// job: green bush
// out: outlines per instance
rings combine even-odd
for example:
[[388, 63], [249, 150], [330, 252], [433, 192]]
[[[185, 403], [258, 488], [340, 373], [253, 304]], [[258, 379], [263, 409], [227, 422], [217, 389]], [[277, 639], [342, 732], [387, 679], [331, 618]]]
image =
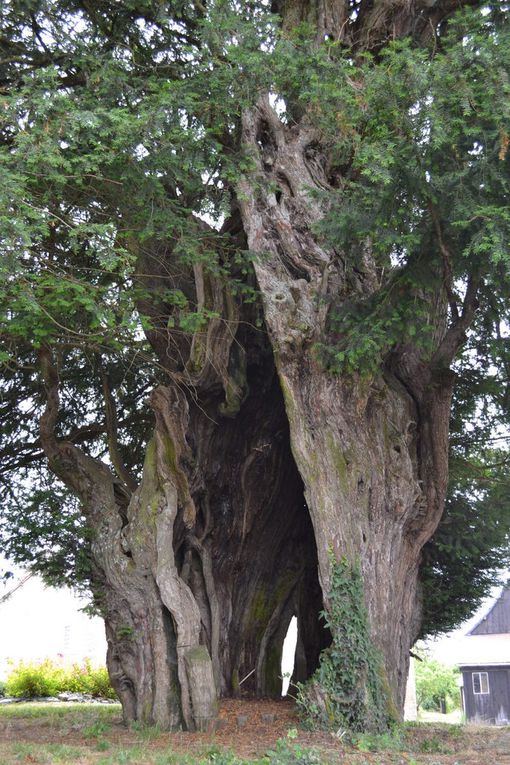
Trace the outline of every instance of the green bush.
[[58, 667], [49, 660], [46, 660], [38, 664], [20, 661], [18, 665], [13, 668], [7, 678], [5, 690], [6, 695], [16, 697], [25, 697], [52, 696], [61, 691], [64, 671], [61, 667]]
[[67, 686], [64, 690], [69, 690], [74, 692], [85, 693], [97, 698], [109, 698], [113, 699], [117, 698], [116, 694], [111, 685], [106, 667], [96, 667], [92, 666], [89, 660], [85, 660], [82, 665], [74, 664], [70, 670], [66, 673], [66, 682]]
[[357, 734], [352, 737], [352, 742], [360, 751], [365, 752], [394, 751], [402, 751], [404, 747], [401, 728], [395, 726], [390, 730], [382, 734], [364, 733]]
[[459, 671], [455, 668], [444, 665], [436, 660], [426, 658], [416, 662], [416, 681], [417, 703], [420, 708], [432, 711], [452, 711], [460, 706], [460, 694], [458, 684]]
[[61, 666], [48, 659], [40, 663], [20, 662], [14, 666], [7, 678], [5, 689], [6, 695], [16, 697], [52, 696], [65, 691], [88, 694], [94, 697], [115, 699], [116, 695], [110, 684], [106, 667], [95, 667], [86, 659], [82, 665], [74, 664], [71, 668]]

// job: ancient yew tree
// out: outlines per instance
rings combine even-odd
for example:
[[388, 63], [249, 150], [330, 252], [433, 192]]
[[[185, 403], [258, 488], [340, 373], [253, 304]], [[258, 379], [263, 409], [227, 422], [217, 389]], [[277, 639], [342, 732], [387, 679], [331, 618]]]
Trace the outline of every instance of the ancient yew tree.
[[[282, 644], [291, 616], [297, 615], [299, 632], [294, 681], [304, 681], [302, 703], [321, 723], [381, 728], [402, 709], [410, 648], [421, 629], [423, 602], [419, 580], [424, 548], [440, 523], [447, 491], [450, 411], [458, 380], [457, 433], [479, 431], [507, 408], [508, 184], [510, 105], [508, 5], [458, 0], [284, 0], [280, 3], [8, 0], [0, 13], [2, 317], [4, 527], [11, 556], [23, 558], [22, 539], [42, 535], [33, 560], [51, 579], [68, 572], [87, 585], [106, 622], [109, 672], [127, 719], [191, 729], [209, 724], [219, 694], [278, 694]], [[427, 583], [440, 571], [438, 548], [429, 548]], [[469, 489], [481, 508], [487, 498], [479, 487]]]

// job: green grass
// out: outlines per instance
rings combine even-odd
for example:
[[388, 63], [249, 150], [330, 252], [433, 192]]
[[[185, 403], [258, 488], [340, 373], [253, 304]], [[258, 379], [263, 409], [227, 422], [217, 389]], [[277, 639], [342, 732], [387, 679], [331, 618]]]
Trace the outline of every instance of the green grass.
[[12, 752], [15, 759], [12, 761], [36, 763], [43, 765], [51, 765], [59, 763], [73, 763], [80, 760], [84, 751], [82, 747], [70, 746], [63, 744], [48, 744], [43, 746], [36, 744], [19, 743], [12, 745]]
[[148, 726], [135, 721], [130, 726], [130, 730], [135, 731], [140, 739], [143, 741], [148, 742], [156, 739], [162, 735], [162, 731], [158, 725]]
[[353, 742], [359, 751], [366, 752], [394, 751], [397, 752], [403, 750], [403, 733], [401, 727], [396, 727], [387, 733], [377, 734], [362, 733], [355, 736]]
[[106, 733], [111, 732], [111, 727], [108, 723], [103, 720], [95, 720], [93, 724], [89, 726], [83, 728], [82, 735], [87, 738], [98, 738]]
[[227, 750], [212, 749], [202, 754], [189, 754], [177, 753], [169, 749], [156, 751], [152, 751], [145, 746], [112, 746], [107, 742], [102, 742], [108, 745], [106, 749], [97, 745], [93, 750], [83, 746], [70, 746], [63, 744], [52, 744], [16, 743], [3, 748], [0, 744], [0, 765], [17, 765], [21, 763], [31, 763], [31, 765], [109, 765], [273, 765], [309, 765], [328, 765], [323, 761], [304, 759], [304, 749], [301, 757], [282, 760], [264, 757], [258, 760], [245, 761], [240, 759]]
[[[99, 739], [112, 731], [112, 726], [120, 726], [122, 719], [121, 708], [119, 704], [106, 705], [96, 704], [85, 704], [18, 703], [20, 704], [0, 706], [0, 727], [25, 721], [26, 725], [41, 732], [41, 737], [43, 741], [49, 733], [54, 738], [61, 738], [65, 740], [66, 735], [74, 734], [90, 741], [91, 746]], [[52, 762], [51, 758], [40, 762]], [[60, 762], [54, 755], [53, 761]], [[0, 764], [4, 764], [0, 755]]]
[[152, 756], [139, 747], [137, 747], [128, 749], [122, 748], [104, 758], [97, 760], [97, 765], [130, 765], [131, 763], [134, 765], [139, 765], [139, 763], [148, 763], [154, 760]]
[[94, 704], [66, 703], [24, 702], [0, 706], [0, 721], [16, 718], [45, 718], [49, 720], [68, 719], [75, 717], [82, 719], [98, 719], [110, 721], [117, 718], [121, 720], [121, 705], [117, 703], [111, 704]]
[[[282, 740], [267, 745], [266, 754], [257, 760], [242, 760], [239, 755], [216, 745], [215, 740], [201, 739], [203, 745], [198, 752], [180, 753], [170, 748], [171, 739], [156, 727], [143, 727], [136, 723], [126, 730], [121, 724], [120, 705], [100, 705], [25, 703], [0, 708], [0, 765], [134, 765], [341, 765], [395, 765], [404, 761], [408, 765], [443, 765], [455, 752], [459, 765], [464, 761], [463, 752], [468, 752], [468, 762], [474, 750], [481, 761], [498, 763], [498, 753], [509, 751], [510, 730], [474, 729], [470, 726], [411, 723], [399, 725], [389, 733], [378, 735], [359, 734], [352, 737], [352, 746], [345, 740], [332, 746], [333, 739], [324, 739], [324, 734], [305, 733], [292, 728]], [[238, 736], [249, 739], [250, 732], [248, 728]], [[176, 739], [183, 746], [181, 736]]]
[[102, 739], [98, 740], [94, 748], [96, 751], [105, 752], [103, 751], [108, 751], [112, 746], [110, 742], [106, 739]]
[[53, 760], [60, 763], [61, 762], [65, 763], [79, 758], [82, 752], [82, 747], [71, 746], [63, 744], [49, 744], [45, 746], [46, 752], [50, 755]]

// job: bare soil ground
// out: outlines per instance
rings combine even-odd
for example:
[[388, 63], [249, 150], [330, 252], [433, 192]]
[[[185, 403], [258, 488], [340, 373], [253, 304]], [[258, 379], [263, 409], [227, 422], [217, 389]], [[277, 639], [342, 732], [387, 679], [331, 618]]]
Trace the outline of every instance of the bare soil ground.
[[[241, 700], [224, 700], [221, 705], [219, 721], [216, 730], [210, 733], [161, 733], [158, 729], [124, 728], [119, 707], [88, 706], [72, 704], [47, 705], [25, 704], [0, 707], [0, 765], [71, 763], [75, 765], [175, 765], [205, 762], [220, 765], [233, 765], [235, 758], [280, 765], [318, 765], [325, 762], [334, 765], [489, 765], [510, 765], [510, 728], [479, 727], [429, 723], [407, 724], [393, 735], [361, 736], [354, 744], [329, 733], [304, 730], [291, 701]], [[288, 746], [278, 749], [278, 739], [287, 739]], [[275, 747], [278, 753], [264, 757]], [[314, 754], [308, 754], [308, 747], [318, 751]]]

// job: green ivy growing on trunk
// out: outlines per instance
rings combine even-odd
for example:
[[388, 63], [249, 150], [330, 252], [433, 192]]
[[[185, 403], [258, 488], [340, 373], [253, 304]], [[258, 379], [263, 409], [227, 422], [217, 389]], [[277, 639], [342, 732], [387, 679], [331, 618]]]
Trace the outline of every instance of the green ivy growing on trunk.
[[319, 667], [308, 682], [298, 685], [297, 701], [304, 718], [315, 727], [331, 729], [357, 731], [365, 730], [381, 731], [397, 718], [396, 712], [390, 708], [389, 696], [386, 692], [381, 659], [371, 640], [368, 624], [368, 617], [364, 601], [363, 581], [360, 567], [343, 557], [340, 561], [332, 560], [331, 588], [327, 598], [328, 608], [321, 615], [332, 636], [332, 643], [321, 655]]

